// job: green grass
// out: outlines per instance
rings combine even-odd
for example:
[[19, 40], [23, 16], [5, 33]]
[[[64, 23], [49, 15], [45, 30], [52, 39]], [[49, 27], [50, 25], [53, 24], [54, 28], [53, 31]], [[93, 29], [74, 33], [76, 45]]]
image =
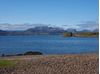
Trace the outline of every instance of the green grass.
[[0, 60], [0, 67], [11, 67], [15, 66], [15, 62], [11, 60]]
[[72, 36], [71, 33], [68, 33], [67, 32], [63, 33], [63, 36], [66, 37], [71, 37]]
[[99, 37], [99, 32], [85, 32], [83, 33], [78, 33], [74, 34], [74, 36], [79, 37]]

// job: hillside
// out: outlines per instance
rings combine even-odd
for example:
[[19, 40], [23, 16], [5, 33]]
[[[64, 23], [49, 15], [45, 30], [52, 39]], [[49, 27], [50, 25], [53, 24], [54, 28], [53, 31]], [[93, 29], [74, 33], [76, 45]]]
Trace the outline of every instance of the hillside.
[[70, 37], [68, 36], [72, 37], [72, 36], [76, 37], [79, 36], [77, 37], [85, 36], [89, 36], [87, 37], [91, 36], [89, 37], [94, 36], [98, 37], [97, 36], [99, 35], [98, 30], [98, 29], [93, 30], [95, 31], [86, 30], [78, 31], [75, 29], [70, 28], [65, 30], [62, 28], [56, 27], [42, 26], [35, 26], [37, 27], [26, 29], [28, 30], [18, 31], [8, 31], [0, 30], [0, 36], [4, 36], [17, 35], [62, 35], [63, 36], [64, 35], [66, 37]]

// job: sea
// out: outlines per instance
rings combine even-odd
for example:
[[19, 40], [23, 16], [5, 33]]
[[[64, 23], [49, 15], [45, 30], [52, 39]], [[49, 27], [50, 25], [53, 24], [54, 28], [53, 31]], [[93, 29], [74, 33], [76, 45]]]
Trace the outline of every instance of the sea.
[[25, 36], [0, 36], [0, 55], [2, 54], [11, 55], [18, 54], [22, 54], [29, 51], [38, 52], [40, 52], [44, 54], [44, 55], [59, 54], [74, 54], [89, 53], [98, 53], [99, 51], [99, 38], [97, 37], [64, 37], [61, 35], [29, 35], [31, 36], [27, 35]]

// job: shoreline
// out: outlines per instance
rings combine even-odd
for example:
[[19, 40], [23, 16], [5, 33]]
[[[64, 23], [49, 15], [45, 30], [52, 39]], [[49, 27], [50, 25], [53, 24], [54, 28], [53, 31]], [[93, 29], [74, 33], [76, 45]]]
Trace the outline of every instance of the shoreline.
[[3, 60], [7, 60], [15, 62], [17, 62], [15, 66], [14, 67], [0, 68], [0, 73], [3, 74], [13, 74], [11, 73], [16, 74], [79, 74], [77, 73], [82, 74], [98, 74], [99, 72], [99, 54], [68, 54], [64, 55], [32, 55], [20, 56], [4, 57], [0, 57], [0, 61]]

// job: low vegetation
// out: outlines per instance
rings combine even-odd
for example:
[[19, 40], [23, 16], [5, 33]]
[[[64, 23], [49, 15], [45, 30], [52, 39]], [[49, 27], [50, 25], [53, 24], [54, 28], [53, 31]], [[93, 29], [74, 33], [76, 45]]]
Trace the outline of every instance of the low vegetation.
[[15, 62], [11, 60], [0, 60], [0, 68], [7, 67], [11, 67], [15, 65]]
[[[83, 55], [60, 55], [56, 56], [58, 55], [48, 56], [40, 56], [42, 55], [36, 56], [23, 56], [22, 58], [19, 56], [15, 58], [14, 56], [13, 59], [15, 59], [19, 57], [20, 60], [16, 60], [19, 62], [17, 62], [17, 66], [8, 68], [3, 68], [5, 69], [0, 68], [0, 74], [99, 74], [99, 60], [98, 55], [92, 54], [86, 55], [87, 54]], [[3, 61], [9, 65], [11, 61]]]
[[65, 36], [63, 37], [72, 37], [74, 35], [71, 33], [66, 32], [62, 34]]
[[99, 37], [99, 32], [89, 32], [77, 33], [73, 33], [69, 32], [71, 33], [66, 32], [62, 35], [65, 37]]
[[31, 55], [43, 55], [43, 53], [42, 52], [34, 51], [36, 52], [32, 51], [28, 51], [26, 52], [21, 54], [11, 55], [2, 54], [1, 56], [4, 57], [14, 56], [18, 56]]
[[41, 52], [37, 52], [29, 51], [23, 54], [26, 55], [42, 55], [42, 53]]
[[99, 35], [99, 33], [97, 32], [87, 32], [83, 33], [77, 33], [76, 36], [83, 37], [98, 37]]

